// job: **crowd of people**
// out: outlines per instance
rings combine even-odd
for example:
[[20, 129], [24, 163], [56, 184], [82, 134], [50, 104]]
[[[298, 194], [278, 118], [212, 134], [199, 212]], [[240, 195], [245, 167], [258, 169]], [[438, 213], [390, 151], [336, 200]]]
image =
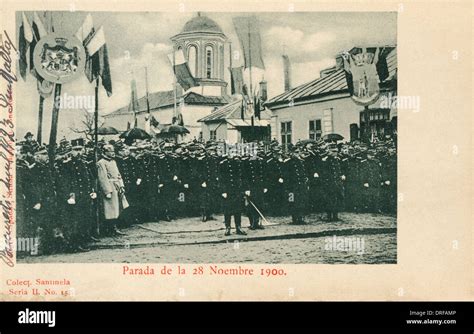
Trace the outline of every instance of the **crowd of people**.
[[339, 211], [384, 213], [395, 214], [397, 202], [397, 153], [395, 136], [371, 143], [304, 140], [284, 148], [275, 141], [255, 143], [255, 150], [250, 150], [251, 154], [240, 154], [227, 150], [224, 142], [191, 142], [178, 144], [164, 141], [159, 143], [152, 140], [135, 140], [131, 146], [121, 141], [99, 142], [101, 155], [96, 162], [93, 143], [73, 146], [63, 139], [57, 147], [54, 161], [50, 161], [47, 148], [37, 144], [29, 132], [24, 141], [17, 143], [17, 237], [39, 237], [41, 253], [87, 249], [87, 244], [105, 235], [122, 234], [118, 228], [141, 222], [170, 221], [179, 217], [199, 217], [203, 221], [214, 219], [213, 214], [224, 213], [225, 236], [230, 235], [232, 216], [237, 234], [246, 234], [241, 222], [243, 215], [247, 217], [252, 230], [264, 229], [263, 216], [291, 216], [291, 224], [305, 224], [305, 215], [314, 212], [324, 213], [324, 219], [337, 221]]

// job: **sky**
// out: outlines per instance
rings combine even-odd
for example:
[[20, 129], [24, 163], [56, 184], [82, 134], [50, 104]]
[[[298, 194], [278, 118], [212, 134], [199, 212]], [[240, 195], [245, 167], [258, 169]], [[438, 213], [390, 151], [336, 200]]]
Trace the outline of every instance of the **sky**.
[[[357, 45], [395, 45], [397, 41], [397, 14], [393, 12], [284, 12], [280, 13], [259, 13], [257, 17], [260, 29], [265, 70], [254, 69], [252, 76], [255, 83], [263, 79], [267, 81], [269, 98], [282, 93], [284, 89], [282, 54], [288, 54], [292, 68], [291, 82], [293, 87], [318, 78], [320, 71], [335, 64], [335, 55], [344, 50], [348, 50]], [[164, 13], [158, 12], [131, 13], [121, 12], [91, 12], [96, 29], [103, 25], [109, 54], [113, 89], [113, 95], [108, 98], [102, 86], [99, 90], [99, 113], [103, 114], [111, 112], [128, 104], [130, 99], [130, 83], [132, 76], [136, 79], [138, 93], [140, 97], [145, 95], [145, 66], [148, 67], [149, 92], [171, 90], [173, 86], [173, 74], [167, 55], [172, 49], [170, 38], [181, 31], [185, 23], [198, 14], [189, 12]], [[21, 139], [28, 130], [36, 135], [39, 97], [36, 88], [36, 80], [29, 74], [24, 82], [20, 77], [16, 86], [17, 116], [17, 137]], [[65, 35], [73, 35], [83, 22], [88, 12], [52, 12], [52, 19], [55, 32], [60, 32]], [[78, 136], [71, 134], [71, 128], [80, 128], [84, 110], [66, 109], [60, 111], [58, 135], [58, 140], [64, 136], [70, 139]], [[232, 22], [232, 17], [247, 15], [250, 13], [220, 13], [204, 12], [200, 14], [209, 17], [219, 25], [232, 44], [232, 51], [240, 47]], [[87, 96], [93, 98], [94, 86], [83, 77], [62, 86], [62, 93], [71, 96]], [[43, 138], [47, 138], [49, 134], [52, 105], [52, 98], [47, 98], [44, 105]], [[17, 12], [17, 33], [21, 22], [21, 12]], [[244, 65], [242, 60], [233, 62], [233, 66]], [[26, 12], [26, 16], [32, 21], [33, 12]], [[44, 19], [44, 12], [38, 12], [39, 16]], [[226, 47], [226, 62], [229, 55]]]

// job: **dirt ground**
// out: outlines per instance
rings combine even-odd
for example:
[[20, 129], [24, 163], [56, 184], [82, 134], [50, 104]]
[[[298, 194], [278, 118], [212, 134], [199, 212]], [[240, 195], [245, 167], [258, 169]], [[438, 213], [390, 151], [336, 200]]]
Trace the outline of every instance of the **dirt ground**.
[[325, 222], [316, 214], [305, 217], [306, 225], [289, 225], [290, 217], [268, 217], [264, 230], [249, 231], [247, 218], [243, 217], [242, 224], [248, 236], [238, 236], [234, 233], [228, 237], [224, 236], [223, 216], [215, 216], [215, 220], [202, 222], [197, 218], [187, 218], [166, 222], [152, 222], [135, 225], [124, 230], [125, 236], [105, 238], [99, 242], [90, 245], [91, 250], [87, 252], [41, 256], [28, 256], [17, 261], [21, 263], [53, 263], [57, 262], [68, 263], [243, 263], [362, 263], [396, 263], [397, 259], [396, 217], [378, 214], [341, 213], [339, 222]]

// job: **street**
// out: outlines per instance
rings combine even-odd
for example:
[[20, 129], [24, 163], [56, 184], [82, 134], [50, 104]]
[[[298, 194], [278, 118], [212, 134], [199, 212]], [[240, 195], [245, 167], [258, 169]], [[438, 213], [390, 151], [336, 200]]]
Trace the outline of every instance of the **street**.
[[285, 263], [289, 264], [314, 263], [349, 263], [396, 263], [397, 240], [396, 235], [396, 217], [387, 215], [370, 214], [341, 213], [339, 222], [327, 222], [322, 220], [319, 214], [309, 215], [305, 218], [307, 225], [290, 225], [291, 217], [268, 217], [264, 230], [249, 231], [247, 218], [243, 216], [243, 226], [248, 236], [236, 236], [234, 228], [230, 237], [224, 237], [223, 215], [215, 216], [215, 221], [201, 222], [198, 217], [178, 219], [170, 222], [154, 222], [140, 224], [124, 229], [126, 236], [103, 238], [100, 242], [90, 245], [91, 250], [87, 252], [67, 254], [57, 254], [45, 256], [30, 256], [18, 259], [18, 263], [98, 263], [204, 263]]

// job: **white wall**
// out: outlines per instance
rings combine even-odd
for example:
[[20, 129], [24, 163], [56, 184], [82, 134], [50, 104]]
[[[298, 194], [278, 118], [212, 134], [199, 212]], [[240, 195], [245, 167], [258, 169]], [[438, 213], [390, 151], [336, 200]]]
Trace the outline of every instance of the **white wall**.
[[227, 130], [228, 124], [224, 122], [220, 123], [202, 123], [203, 140], [206, 141], [210, 140], [210, 131], [216, 131], [216, 140], [226, 140], [227, 138]]
[[[281, 122], [292, 121], [292, 143], [294, 144], [299, 140], [309, 139], [309, 120], [321, 119], [322, 123], [322, 135], [324, 135], [323, 110], [332, 108], [333, 122], [333, 133], [341, 134], [346, 140], [350, 140], [350, 124], [353, 123], [359, 124], [360, 113], [365, 107], [357, 105], [349, 96], [341, 98], [302, 105], [296, 105], [281, 109], [277, 109], [273, 111], [272, 124], [272, 138], [276, 138], [281, 143]], [[376, 103], [370, 106], [370, 108], [378, 108], [380, 104], [380, 98]]]

